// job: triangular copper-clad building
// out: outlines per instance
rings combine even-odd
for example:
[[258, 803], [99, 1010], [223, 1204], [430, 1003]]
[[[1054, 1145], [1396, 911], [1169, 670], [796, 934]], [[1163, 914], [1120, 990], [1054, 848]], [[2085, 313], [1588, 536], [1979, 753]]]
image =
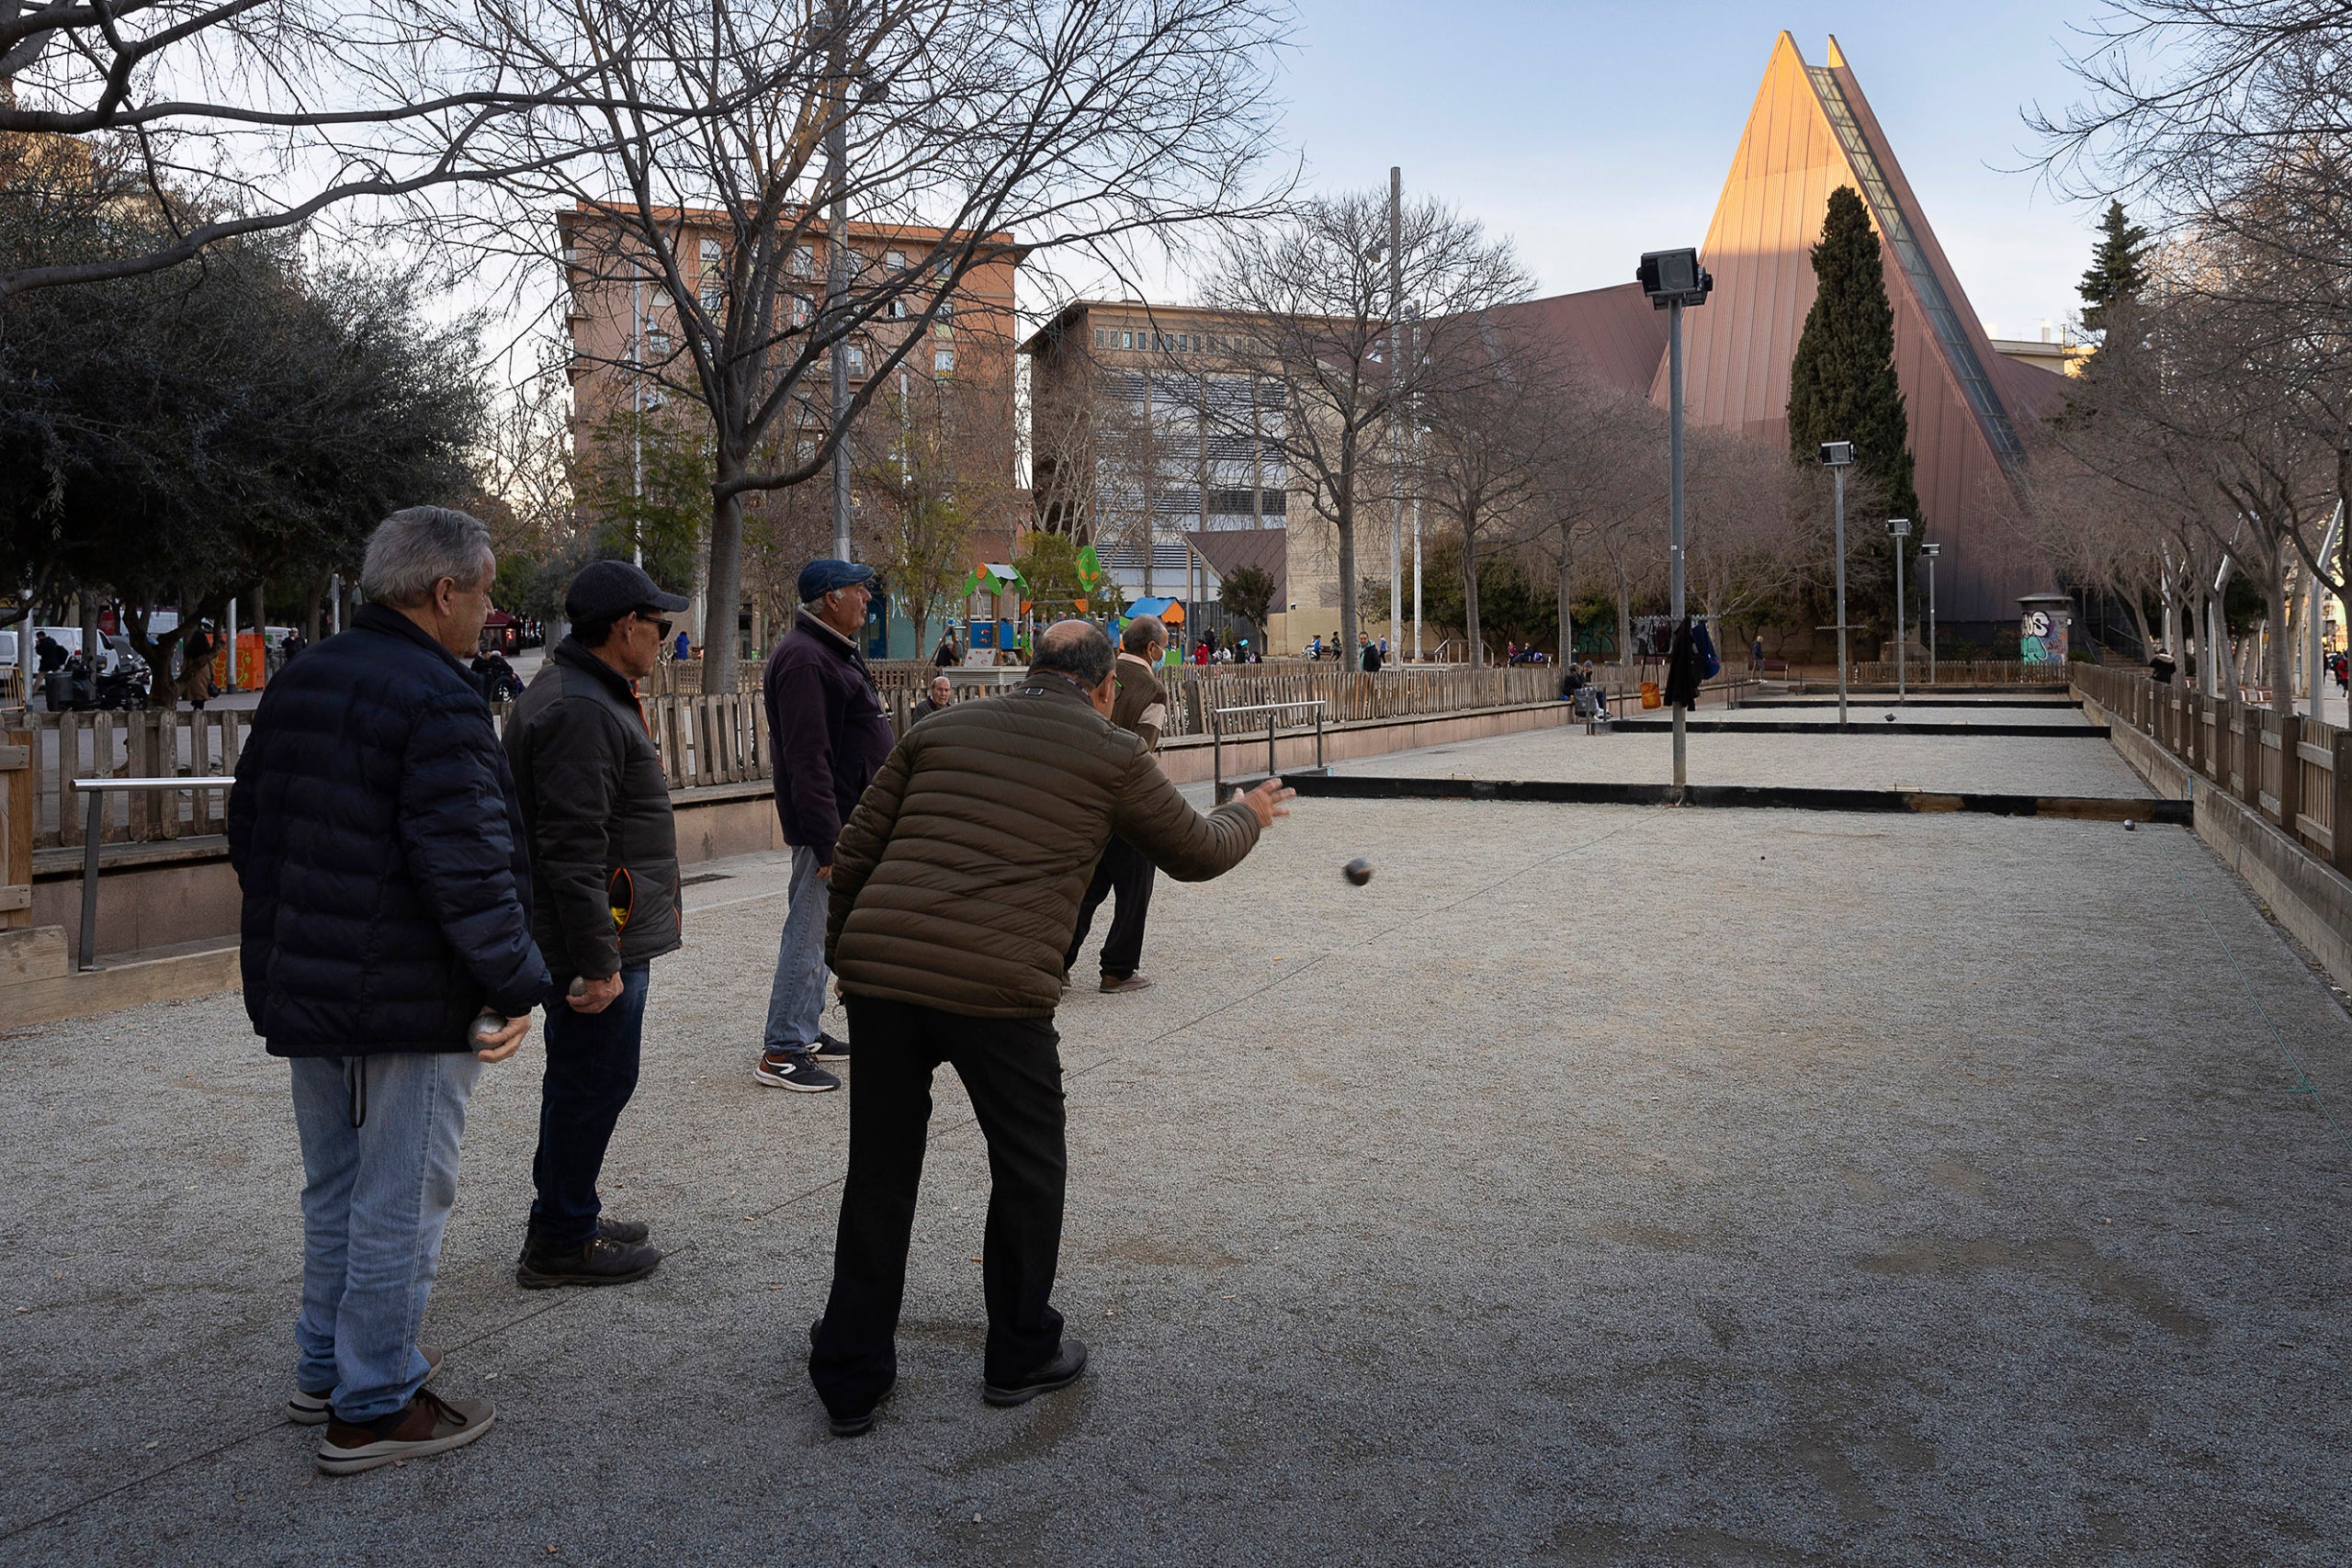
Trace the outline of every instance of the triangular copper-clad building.
[[[1880, 234], [1926, 536], [1942, 543], [1938, 598], [1945, 619], [1982, 637], [2018, 614], [2017, 596], [2043, 587], [2041, 569], [2015, 546], [1999, 517], [2025, 458], [2018, 431], [2064, 404], [2064, 378], [1997, 355], [1983, 329], [1834, 37], [1824, 66], [1809, 66], [1786, 31], [1779, 36], [1702, 249], [1716, 287], [1706, 308], [1685, 311], [1687, 411], [1693, 424], [1734, 429], [1758, 442], [1785, 449], [1791, 363], [1816, 288], [1809, 254], [1820, 236], [1830, 193], [1844, 185], [1860, 192]], [[1628, 357], [1620, 345], [1639, 292], [1627, 285], [1511, 308], [1583, 354], [1596, 373], [1622, 381]], [[1645, 392], [1661, 406], [1666, 399], [1665, 317], [1654, 317]]]

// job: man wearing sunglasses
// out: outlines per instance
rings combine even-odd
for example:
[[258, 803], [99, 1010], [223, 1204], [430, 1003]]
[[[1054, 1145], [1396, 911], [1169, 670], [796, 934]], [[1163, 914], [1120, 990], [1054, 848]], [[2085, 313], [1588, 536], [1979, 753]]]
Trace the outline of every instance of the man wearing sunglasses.
[[572, 634], [558, 645], [518, 704], [504, 738], [529, 838], [535, 900], [535, 932], [562, 999], [548, 1004], [540, 1134], [533, 1169], [536, 1195], [516, 1280], [526, 1287], [617, 1284], [642, 1278], [662, 1261], [646, 1223], [604, 1215], [596, 1184], [609, 1139], [637, 1085], [650, 960], [680, 947], [679, 875], [670, 796], [634, 682], [651, 674], [684, 599], [662, 592], [642, 570], [626, 561], [603, 560], [582, 569], [566, 592]]

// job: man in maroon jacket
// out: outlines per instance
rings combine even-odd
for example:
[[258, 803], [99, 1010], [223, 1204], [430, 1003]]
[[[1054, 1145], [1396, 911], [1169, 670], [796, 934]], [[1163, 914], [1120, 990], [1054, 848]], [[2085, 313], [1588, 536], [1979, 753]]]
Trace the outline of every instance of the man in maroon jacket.
[[854, 639], [865, 624], [876, 581], [872, 568], [822, 558], [802, 569], [797, 586], [803, 607], [764, 666], [763, 694], [771, 738], [775, 795], [784, 836], [792, 852], [787, 912], [781, 936], [757, 1080], [804, 1093], [836, 1089], [840, 1079], [818, 1063], [846, 1059], [851, 1047], [820, 1028], [828, 975], [823, 952], [831, 871], [842, 826], [893, 747], [891, 726]]

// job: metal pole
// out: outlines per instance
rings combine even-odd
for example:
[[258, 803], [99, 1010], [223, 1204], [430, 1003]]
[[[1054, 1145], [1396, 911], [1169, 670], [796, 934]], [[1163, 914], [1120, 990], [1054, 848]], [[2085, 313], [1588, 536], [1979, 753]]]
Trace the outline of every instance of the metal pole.
[[343, 628], [343, 587], [340, 572], [331, 574], [330, 592], [332, 616], [331, 622], [332, 635], [340, 633]]
[[[831, 193], [828, 224], [827, 310], [831, 329], [838, 332], [848, 272], [846, 178], [848, 100], [843, 40], [847, 19], [843, 7], [837, 4], [829, 9], [828, 73], [830, 82], [831, 122], [825, 134], [827, 178]], [[852, 558], [849, 454], [845, 426], [849, 390], [846, 340], [836, 339], [831, 353], [831, 408], [832, 427], [837, 442], [832, 461], [832, 512], [834, 555], [844, 561]]]
[[1898, 677], [1898, 704], [1907, 700], [1906, 683], [1905, 631], [1905, 608], [1904, 597], [1903, 537], [1898, 536], [1893, 541], [1894, 548], [1896, 626], [1895, 649]]
[[89, 790], [85, 818], [85, 844], [81, 895], [81, 927], [78, 968], [84, 972], [96, 970], [96, 953], [100, 845], [103, 824], [103, 791]]
[[1389, 255], [1390, 310], [1386, 349], [1390, 362], [1389, 435], [1390, 439], [1392, 523], [1390, 546], [1389, 604], [1390, 643], [1401, 653], [1402, 639], [1402, 432], [1397, 418], [1403, 367], [1399, 339], [1402, 321], [1401, 211], [1401, 168], [1392, 165], [1389, 201]]
[[[1670, 618], [1677, 631], [1685, 614], [1684, 496], [1683, 475], [1684, 368], [1682, 341], [1682, 302], [1678, 299], [1669, 304], [1670, 424], [1669, 429], [1670, 488]], [[1672, 764], [1674, 787], [1679, 793], [1687, 784], [1685, 710], [1679, 703], [1672, 708]]]
[[[2324, 683], [2323, 668], [2324, 648], [2323, 626], [2325, 588], [2319, 572], [2313, 572], [2307, 599], [2306, 677], [2310, 690], [2312, 716], [2316, 719], [2322, 716]], [[2344, 505], [2339, 502], [2316, 558], [2323, 572], [2335, 551], [2344, 521]], [[2291, 711], [2291, 701], [2286, 707]]]
[[1846, 601], [1846, 561], [1843, 492], [1843, 467], [1833, 468], [1835, 508], [1836, 614], [1838, 647], [1838, 717], [1841, 728], [1848, 722], [1848, 639]]
[[1928, 605], [1929, 624], [1928, 648], [1929, 657], [1929, 683], [1932, 688], [1937, 682], [1937, 660], [1935, 573], [1937, 557], [1931, 554], [1927, 558], [1928, 579]]

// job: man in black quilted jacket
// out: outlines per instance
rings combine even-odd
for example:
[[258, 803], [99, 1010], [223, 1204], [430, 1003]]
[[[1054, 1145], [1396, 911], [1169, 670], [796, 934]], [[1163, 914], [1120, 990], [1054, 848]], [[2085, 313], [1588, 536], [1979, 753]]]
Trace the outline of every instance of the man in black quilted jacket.
[[673, 622], [689, 601], [662, 592], [643, 570], [625, 560], [600, 560], [582, 569], [566, 593], [571, 630], [530, 684], [506, 728], [504, 741], [530, 835], [536, 935], [567, 1001], [548, 1008], [539, 1140], [532, 1167], [536, 1194], [516, 1280], [525, 1287], [621, 1284], [649, 1275], [662, 1260], [644, 1222], [604, 1215], [596, 1184], [609, 1141], [638, 1082], [650, 961], [681, 946], [678, 867], [671, 796], [633, 682], [652, 674]]
[[480, 687], [465, 667], [486, 617], [494, 565], [484, 525], [462, 513], [422, 506], [392, 514], [371, 536], [360, 579], [367, 601], [350, 630], [323, 641], [270, 682], [240, 759], [227, 812], [230, 854], [243, 891], [241, 959], [246, 1010], [271, 1055], [290, 1059], [292, 1097], [304, 1162], [305, 1254], [291, 1420], [327, 1427], [315, 1461], [325, 1473], [348, 1473], [459, 1447], [485, 1433], [495, 1416], [486, 1400], [444, 1399], [426, 1387], [439, 1359], [415, 1343], [454, 1195], [465, 1109], [483, 1065], [513, 1055], [551, 980], [533, 935], [525, 832], [513, 780]]

